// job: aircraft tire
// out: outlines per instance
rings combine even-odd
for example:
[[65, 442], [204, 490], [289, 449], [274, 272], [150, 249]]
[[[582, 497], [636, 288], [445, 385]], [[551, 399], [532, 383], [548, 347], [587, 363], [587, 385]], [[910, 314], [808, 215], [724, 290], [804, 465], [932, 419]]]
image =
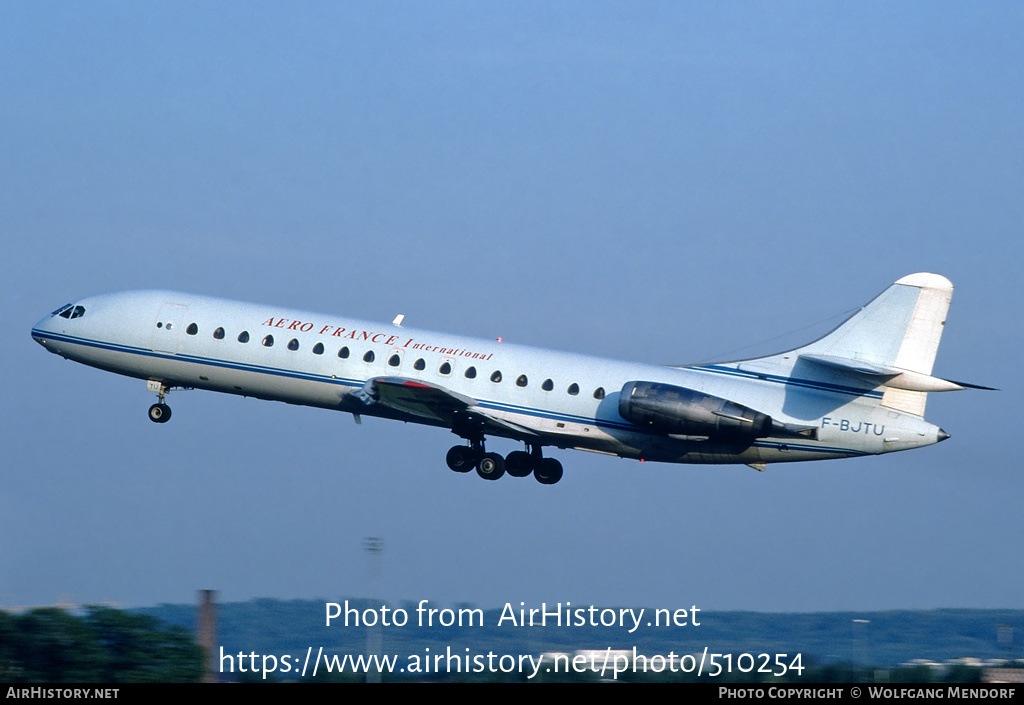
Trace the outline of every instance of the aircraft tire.
[[533, 474], [539, 483], [546, 485], [551, 485], [555, 484], [562, 478], [563, 470], [561, 463], [555, 459], [551, 458], [544, 458], [538, 462]]
[[154, 404], [149, 408], [148, 415], [151, 421], [158, 423], [165, 423], [171, 418], [171, 410], [169, 406], [162, 403]]
[[503, 457], [496, 453], [485, 453], [477, 465], [477, 474], [482, 478], [489, 480], [497, 480], [505, 474], [505, 462]]
[[455, 472], [464, 473], [469, 472], [477, 463], [477, 454], [468, 446], [453, 446], [448, 452], [446, 456], [446, 462], [449, 468]]
[[528, 477], [533, 470], [533, 458], [529, 453], [522, 451], [513, 451], [508, 454], [505, 459], [505, 470], [508, 475], [514, 477]]

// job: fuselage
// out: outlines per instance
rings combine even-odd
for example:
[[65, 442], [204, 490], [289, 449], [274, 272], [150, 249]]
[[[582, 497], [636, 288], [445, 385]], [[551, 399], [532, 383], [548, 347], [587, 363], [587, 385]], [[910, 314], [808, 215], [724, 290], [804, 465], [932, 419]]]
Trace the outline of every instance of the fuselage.
[[[194, 388], [442, 426], [447, 422], [358, 398], [373, 379], [396, 378], [435, 387], [469, 399], [471, 409], [505, 426], [491, 426], [487, 432], [542, 446], [581, 449], [646, 460], [687, 463], [758, 463], [835, 458], [900, 450], [936, 442], [945, 434], [919, 417], [878, 405], [882, 392], [836, 380], [800, 375], [795, 361], [779, 356], [752, 361], [678, 368], [626, 362], [354, 319], [167, 291], [134, 291], [85, 298], [42, 319], [32, 330], [33, 338], [53, 353], [93, 367], [161, 384], [166, 388]], [[812, 434], [759, 438], [744, 442], [652, 432], [625, 419], [619, 412], [619, 395], [625, 384], [637, 380], [664, 383], [720, 397], [770, 415], [778, 422], [815, 430]]]

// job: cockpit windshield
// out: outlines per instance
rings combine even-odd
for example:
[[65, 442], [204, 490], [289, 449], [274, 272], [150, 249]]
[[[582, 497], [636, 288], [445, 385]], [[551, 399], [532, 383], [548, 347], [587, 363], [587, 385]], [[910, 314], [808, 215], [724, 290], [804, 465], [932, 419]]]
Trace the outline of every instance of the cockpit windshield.
[[51, 316], [59, 316], [68, 319], [72, 319], [82, 317], [85, 313], [85, 308], [80, 305], [67, 304], [53, 312]]

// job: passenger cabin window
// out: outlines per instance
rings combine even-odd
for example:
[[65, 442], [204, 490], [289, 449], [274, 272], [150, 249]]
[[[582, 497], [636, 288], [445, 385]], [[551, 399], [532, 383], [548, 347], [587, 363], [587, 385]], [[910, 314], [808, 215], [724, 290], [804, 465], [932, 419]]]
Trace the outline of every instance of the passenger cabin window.
[[501, 371], [494, 371], [490, 377], [490, 380], [495, 383], [500, 383], [502, 378]]
[[439, 373], [442, 375], [447, 375], [451, 374], [452, 370], [452, 366], [449, 362], [445, 361], [439, 368]]
[[338, 357], [342, 359], [346, 359], [349, 357], [350, 353], [349, 349], [346, 347], [342, 347], [338, 353]]
[[186, 333], [190, 335], [196, 335], [198, 332], [198, 328], [197, 324], [193, 322], [186, 328]]
[[214, 339], [223, 339], [225, 336], [225, 331], [223, 327], [218, 327], [213, 334]]
[[291, 339], [288, 344], [288, 349], [292, 351], [297, 351], [299, 348], [299, 341], [296, 339]]
[[605, 398], [605, 391], [603, 387], [599, 387], [594, 391], [593, 396], [594, 398], [599, 400]]
[[363, 359], [365, 362], [370, 363], [374, 361], [375, 355], [371, 349], [364, 354]]
[[422, 358], [418, 358], [414, 364], [414, 369], [421, 371], [425, 369], [425, 360]]
[[389, 366], [396, 367], [400, 365], [401, 360], [399, 354], [393, 354], [388, 361]]
[[475, 367], [471, 366], [465, 370], [465, 377], [471, 379], [475, 378], [477, 374]]
[[547, 379], [541, 384], [543, 391], [553, 391], [553, 382], [551, 379]]
[[250, 337], [248, 331], [242, 331], [239, 335], [237, 339], [239, 343], [245, 343], [249, 342]]
[[516, 381], [516, 385], [520, 387], [526, 387], [528, 383], [528, 379], [525, 374], [519, 376]]
[[577, 383], [572, 383], [567, 390], [569, 395], [579, 395], [579, 387]]
[[312, 352], [317, 355], [322, 355], [324, 352], [324, 346], [322, 343], [318, 343], [313, 347]]
[[272, 335], [267, 335], [262, 341], [263, 346], [268, 347], [272, 347], [274, 343], [274, 339]]

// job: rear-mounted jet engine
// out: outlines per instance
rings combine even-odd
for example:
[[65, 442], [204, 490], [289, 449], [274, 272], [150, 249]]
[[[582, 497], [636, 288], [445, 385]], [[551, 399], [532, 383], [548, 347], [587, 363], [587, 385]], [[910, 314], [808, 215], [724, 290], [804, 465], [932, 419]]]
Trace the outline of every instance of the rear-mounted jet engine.
[[707, 437], [727, 440], [748, 441], [772, 435], [773, 422], [770, 416], [722, 398], [702, 393], [688, 388], [655, 382], [633, 381], [623, 385], [619, 401], [619, 414], [631, 423], [663, 434]]

